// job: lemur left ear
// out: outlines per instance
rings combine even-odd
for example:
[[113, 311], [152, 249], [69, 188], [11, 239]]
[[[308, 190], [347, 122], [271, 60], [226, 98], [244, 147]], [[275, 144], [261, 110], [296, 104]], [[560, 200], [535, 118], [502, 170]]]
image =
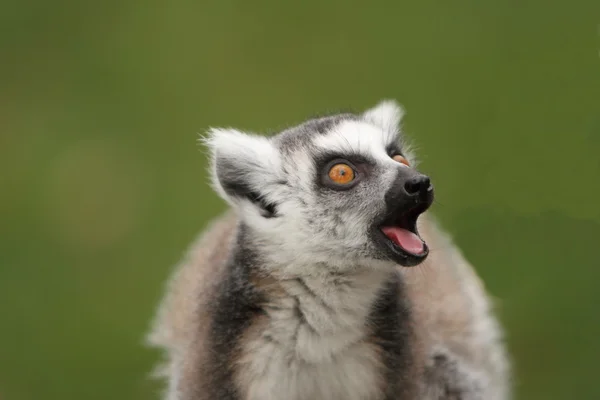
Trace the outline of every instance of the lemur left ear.
[[280, 159], [279, 154], [269, 139], [262, 136], [248, 134], [232, 129], [211, 128], [208, 133], [208, 137], [204, 141], [211, 151], [211, 171], [213, 187], [221, 196], [225, 200], [234, 206], [239, 207], [250, 205], [258, 209], [261, 214], [266, 217], [274, 216], [276, 204], [269, 200], [270, 195], [276, 182], [280, 168]]
[[378, 126], [387, 132], [397, 131], [399, 129], [399, 125], [404, 115], [404, 110], [400, 104], [393, 100], [383, 100], [374, 107], [368, 110], [363, 113], [363, 118], [368, 121]]

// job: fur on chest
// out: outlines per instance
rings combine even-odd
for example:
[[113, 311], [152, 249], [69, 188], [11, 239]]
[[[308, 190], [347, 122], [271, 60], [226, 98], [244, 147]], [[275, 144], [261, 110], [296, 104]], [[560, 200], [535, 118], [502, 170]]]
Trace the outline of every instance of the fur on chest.
[[384, 385], [384, 366], [376, 346], [366, 341], [358, 342], [332, 353], [326, 344], [320, 344], [318, 338], [310, 345], [316, 347], [310, 351], [316, 353], [316, 348], [322, 348], [327, 356], [317, 362], [307, 361], [305, 356], [299, 353], [301, 347], [279, 343], [274, 339], [259, 335], [245, 344], [243, 353], [239, 360], [235, 380], [240, 389], [243, 399], [254, 400], [263, 399], [267, 400], [284, 398], [292, 400], [313, 399], [348, 399], [381, 399]]
[[[241, 329], [219, 329], [220, 340], [229, 343], [235, 349], [224, 362], [230, 365], [230, 383], [236, 387], [239, 399], [256, 400], [282, 399], [299, 400], [307, 399], [316, 400], [376, 400], [402, 397], [390, 397], [390, 393], [400, 394], [404, 373], [410, 368], [411, 356], [407, 339], [409, 317], [400, 301], [398, 276], [391, 274], [383, 274], [369, 271], [350, 275], [331, 275], [310, 279], [293, 279], [277, 281], [272, 278], [258, 278], [249, 276], [249, 283], [256, 296], [253, 301], [243, 300], [247, 294], [239, 293], [237, 298], [240, 303], [251, 303], [254, 311]], [[224, 337], [233, 333], [238, 336], [228, 338]]]
[[341, 276], [321, 277], [317, 279], [295, 279], [277, 283], [271, 282], [257, 282], [265, 290], [264, 315], [256, 320], [246, 333], [241, 343], [242, 352], [238, 364], [237, 379], [241, 387], [245, 387], [246, 399], [278, 399], [284, 392], [289, 400], [312, 399], [380, 399], [384, 383], [385, 367], [379, 347], [373, 341], [373, 332], [368, 320], [374, 302], [382, 286], [381, 277], [365, 276], [348, 277]]

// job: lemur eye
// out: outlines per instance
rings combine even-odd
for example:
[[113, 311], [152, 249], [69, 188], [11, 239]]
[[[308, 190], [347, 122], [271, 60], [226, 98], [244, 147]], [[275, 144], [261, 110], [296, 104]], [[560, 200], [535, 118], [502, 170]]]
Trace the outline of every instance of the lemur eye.
[[410, 166], [410, 164], [406, 158], [400, 155], [395, 155], [391, 158], [397, 162], [401, 163], [407, 166]]
[[355, 179], [355, 174], [353, 168], [346, 164], [339, 163], [332, 166], [329, 171], [328, 176], [334, 183], [343, 185], [351, 182]]

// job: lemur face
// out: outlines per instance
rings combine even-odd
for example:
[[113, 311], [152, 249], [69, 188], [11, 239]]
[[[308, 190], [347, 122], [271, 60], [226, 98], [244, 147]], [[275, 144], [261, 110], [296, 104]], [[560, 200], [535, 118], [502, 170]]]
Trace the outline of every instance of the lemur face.
[[282, 264], [325, 264], [340, 269], [372, 264], [399, 264], [403, 266], [416, 266], [428, 256], [428, 248], [418, 235], [416, 224], [418, 216], [429, 208], [433, 200], [433, 189], [429, 179], [411, 166], [411, 157], [403, 143], [399, 128], [403, 110], [395, 102], [386, 101], [361, 114], [342, 114], [310, 120], [269, 138], [242, 133], [234, 130], [212, 129], [208, 143], [212, 150], [213, 187], [238, 210], [240, 216], [251, 230], [257, 244], [265, 247]]

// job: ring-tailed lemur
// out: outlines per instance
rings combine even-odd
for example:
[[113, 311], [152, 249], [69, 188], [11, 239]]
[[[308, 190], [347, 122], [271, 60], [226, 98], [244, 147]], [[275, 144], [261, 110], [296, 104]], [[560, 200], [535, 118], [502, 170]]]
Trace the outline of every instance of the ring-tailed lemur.
[[428, 177], [417, 171], [400, 131], [403, 110], [395, 101], [384, 101], [366, 112], [341, 114], [312, 119], [269, 138], [229, 129], [212, 129], [206, 141], [211, 151], [213, 186], [234, 209], [215, 221], [192, 248], [172, 279], [148, 341], [166, 351], [167, 360], [161, 372], [168, 379], [167, 400], [385, 400], [418, 399], [506, 400], [510, 397], [509, 370], [499, 324], [492, 313], [484, 287], [467, 261], [426, 213], [433, 200], [433, 188]]

